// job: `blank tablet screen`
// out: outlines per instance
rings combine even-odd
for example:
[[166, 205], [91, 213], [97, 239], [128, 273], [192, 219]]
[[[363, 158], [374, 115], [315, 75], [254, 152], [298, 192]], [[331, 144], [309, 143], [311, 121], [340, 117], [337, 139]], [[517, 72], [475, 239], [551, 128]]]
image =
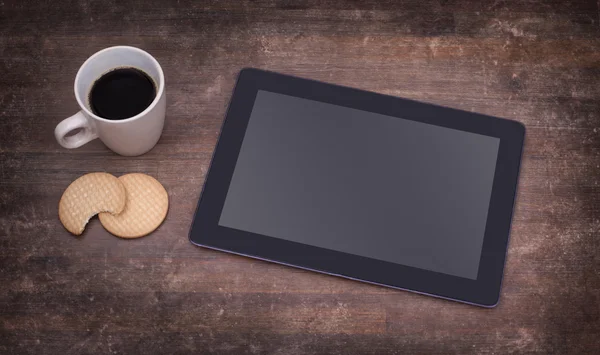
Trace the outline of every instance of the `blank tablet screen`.
[[257, 94], [218, 225], [244, 231], [470, 279], [477, 277], [500, 139], [492, 137], [281, 94], [260, 90]]

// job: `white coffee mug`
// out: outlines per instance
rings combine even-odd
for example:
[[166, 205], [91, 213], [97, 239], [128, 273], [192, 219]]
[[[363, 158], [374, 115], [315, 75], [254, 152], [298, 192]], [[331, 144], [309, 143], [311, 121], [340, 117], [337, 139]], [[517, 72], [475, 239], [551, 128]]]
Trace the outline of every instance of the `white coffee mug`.
[[[166, 100], [164, 76], [162, 69], [157, 60], [145, 51], [134, 47], [124, 46], [116, 46], [104, 49], [96, 53], [86, 60], [77, 73], [74, 85], [75, 96], [81, 111], [59, 123], [55, 129], [55, 137], [60, 145], [70, 149], [79, 147], [98, 137], [108, 148], [121, 155], [134, 156], [144, 154], [154, 147], [161, 135], [165, 118]], [[132, 117], [119, 120], [110, 120], [100, 117], [92, 112], [88, 98], [89, 93], [95, 81], [108, 71], [121, 67], [133, 67], [141, 70], [150, 76], [157, 86], [157, 94], [150, 106], [140, 113]], [[72, 134], [76, 130], [80, 131]]]

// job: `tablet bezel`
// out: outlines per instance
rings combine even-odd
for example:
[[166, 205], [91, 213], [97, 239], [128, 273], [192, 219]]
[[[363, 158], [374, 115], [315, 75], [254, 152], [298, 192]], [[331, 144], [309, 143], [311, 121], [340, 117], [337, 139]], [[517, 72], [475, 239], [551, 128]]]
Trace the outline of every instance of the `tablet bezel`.
[[[492, 308], [497, 304], [500, 292], [508, 242], [525, 132], [525, 127], [519, 122], [458, 110], [331, 84], [249, 68], [240, 72], [198, 204], [189, 234], [190, 241], [196, 245], [367, 282]], [[258, 89], [396, 117], [499, 138], [500, 142], [477, 280], [469, 279], [341, 252], [220, 226], [218, 222], [221, 214]]]

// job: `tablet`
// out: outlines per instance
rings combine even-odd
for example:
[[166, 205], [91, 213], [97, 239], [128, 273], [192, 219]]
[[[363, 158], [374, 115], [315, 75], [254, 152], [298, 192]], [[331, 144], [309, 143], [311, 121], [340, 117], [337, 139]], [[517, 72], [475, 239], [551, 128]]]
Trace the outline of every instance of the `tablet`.
[[255, 69], [245, 69], [240, 72], [191, 227], [189, 240], [196, 245], [371, 283], [489, 307], [496, 305], [499, 298], [525, 131], [524, 126], [517, 122]]

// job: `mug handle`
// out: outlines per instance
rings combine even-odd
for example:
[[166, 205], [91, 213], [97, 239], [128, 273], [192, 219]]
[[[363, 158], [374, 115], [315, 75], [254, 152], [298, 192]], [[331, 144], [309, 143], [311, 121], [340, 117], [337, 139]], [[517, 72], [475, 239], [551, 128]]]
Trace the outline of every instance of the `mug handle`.
[[[99, 138], [95, 128], [81, 111], [70, 117], [66, 118], [57, 125], [54, 132], [56, 139], [61, 146], [65, 148], [71, 149], [79, 147], [89, 142], [94, 139]], [[80, 131], [73, 135], [67, 135], [76, 129], [80, 129]]]

